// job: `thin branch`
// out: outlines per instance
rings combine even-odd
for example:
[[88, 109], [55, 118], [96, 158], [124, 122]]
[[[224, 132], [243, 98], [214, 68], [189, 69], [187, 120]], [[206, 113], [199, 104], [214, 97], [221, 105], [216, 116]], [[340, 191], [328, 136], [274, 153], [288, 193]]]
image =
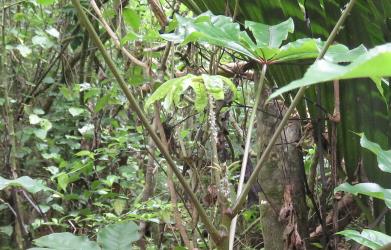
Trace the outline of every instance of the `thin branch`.
[[[3, 8], [2, 11], [2, 21], [3, 25], [1, 30], [0, 73], [0, 88], [3, 88], [3, 94], [5, 102], [4, 102], [5, 124], [7, 135], [7, 142], [9, 146], [10, 169], [11, 175], [13, 179], [17, 179], [19, 170], [18, 168], [17, 155], [17, 143], [15, 131], [14, 116], [13, 110], [10, 102], [9, 89], [11, 89], [8, 85], [9, 83], [7, 71], [7, 66], [10, 67], [7, 62], [6, 39], [6, 21], [7, 19], [6, 14], [5, 1], [3, 0], [2, 3]], [[26, 244], [26, 237], [28, 234], [27, 228], [25, 227], [24, 220], [24, 216], [22, 204], [20, 198], [17, 193], [17, 189], [13, 188], [11, 191], [11, 194], [15, 208], [16, 218], [15, 229], [15, 238], [18, 249], [24, 249]]]
[[[262, 154], [258, 162], [243, 191], [240, 195], [233, 207], [232, 211], [234, 215], [238, 214], [253, 184], [257, 179], [259, 173], [262, 167], [268, 158], [271, 151], [274, 145], [288, 121], [290, 116], [293, 112], [301, 100], [305, 93], [307, 86], [305, 86], [300, 88], [291, 104], [287, 110], [281, 122], [278, 127], [274, 133], [265, 150]], [[346, 19], [353, 7], [357, 0], [350, 0], [344, 11], [335, 26], [321, 51], [316, 60], [322, 59], [325, 54], [337, 35]]]
[[155, 47], [148, 48], [144, 48], [143, 51], [144, 52], [146, 53], [157, 52], [164, 50], [166, 48], [166, 44], [161, 44], [163, 45], [159, 45]]
[[[331, 158], [332, 158], [331, 162], [332, 174], [333, 188], [337, 187], [338, 182], [337, 171], [338, 164], [337, 151], [337, 123], [340, 122], [340, 107], [339, 84], [339, 80], [334, 80], [334, 112], [332, 117], [330, 117], [331, 125]], [[335, 233], [338, 229], [338, 222], [339, 212], [337, 208], [337, 203], [336, 199], [333, 199], [333, 211], [334, 209], [333, 218], [333, 228]], [[337, 249], [338, 241], [338, 237], [334, 237], [334, 248]]]
[[239, 1], [241, 0], [236, 0], [235, 3], [234, 11], [232, 19], [235, 20], [237, 16], [239, 8]]
[[[159, 161], [150, 149], [146, 149], [146, 152], [152, 157], [154, 161], [159, 167], [162, 170], [166, 177], [168, 177], [168, 175], [167, 171], [165, 171], [163, 167], [160, 163]], [[202, 237], [202, 233], [199, 227], [197, 226], [195, 226], [195, 228], [200, 236], [201, 236], [201, 239], [206, 247], [208, 245], [204, 237]], [[174, 186], [176, 194], [178, 195], [183, 204], [187, 203], [186, 202], [185, 199], [177, 189], [175, 186]], [[189, 216], [193, 219], [194, 217], [191, 212], [188, 208], [187, 206], [184, 206]], [[208, 248], [207, 248], [208, 250], [210, 249]]]
[[[156, 148], [153, 140], [149, 137], [148, 142], [148, 146], [145, 148], [150, 152], [145, 168], [145, 172], [144, 181], [145, 179], [144, 187], [142, 193], [142, 201], [145, 202], [150, 198], [153, 194], [154, 187], [156, 182], [154, 177], [155, 173], [154, 155], [155, 155]], [[140, 249], [146, 249], [146, 241], [144, 236], [146, 231], [147, 223], [146, 221], [141, 221], [140, 224], [140, 232], [141, 236], [140, 238], [139, 245]], [[152, 126], [155, 131], [157, 128], [157, 118], [159, 118], [155, 115], [153, 119]]]
[[[178, 208], [177, 203], [177, 199], [175, 187], [173, 179], [173, 172], [171, 168], [168, 168], [167, 175], [167, 183], [169, 190], [171, 201], [173, 207], [173, 211], [176, 227], [178, 230], [185, 245], [189, 250], [194, 248], [192, 243], [189, 239], [189, 237], [183, 224]], [[157, 129], [160, 135], [160, 138], [164, 145], [167, 151], [169, 151], [169, 149], [166, 135], [162, 124], [160, 118], [161, 107], [159, 103], [155, 103], [155, 118]], [[154, 0], [149, 0], [148, 2], [150, 5], [153, 12], [161, 25], [162, 29], [168, 24], [168, 20], [165, 14], [158, 3]], [[172, 47], [172, 43], [168, 42], [166, 46], [163, 47], [164, 49], [163, 55], [161, 59], [160, 66], [159, 68], [160, 72], [159, 76], [160, 80], [164, 80], [164, 76], [167, 66], [167, 61]]]
[[18, 215], [11, 205], [7, 202], [0, 198], [0, 202], [6, 205], [10, 210], [15, 217], [16, 219]]
[[[239, 198], [243, 188], [248, 160], [249, 155], [251, 148], [250, 143], [251, 145], [251, 138], [252, 132], [254, 125], [257, 112], [257, 108], [259, 105], [260, 100], [266, 73], [267, 69], [267, 64], [264, 64], [262, 68], [260, 79], [257, 88], [254, 105], [252, 110], [248, 127], [246, 140], [244, 153], [241, 170], [237, 193], [237, 198]], [[235, 216], [232, 221], [230, 229], [229, 240], [229, 250], [233, 250], [236, 228], [237, 220], [238, 216]]]
[[96, 0], [91, 0], [90, 3], [101, 23], [112, 39], [113, 39], [115, 47], [119, 50], [131, 61], [135, 64], [146, 69], [148, 72], [149, 70], [149, 66], [132, 55], [126, 48], [122, 46], [118, 37], [108, 24], [104, 18], [100, 10], [95, 1]]
[[324, 120], [324, 115], [320, 108], [322, 101], [322, 93], [320, 85], [316, 85], [316, 102], [317, 106], [315, 116], [315, 133], [316, 147], [318, 154], [318, 158], [319, 172], [321, 179], [321, 188], [322, 192], [319, 198], [319, 208], [322, 220], [321, 221], [321, 225], [323, 233], [322, 235], [321, 242], [322, 245], [327, 245], [329, 241], [329, 234], [328, 229], [325, 224], [327, 200], [327, 181], [325, 172], [324, 149], [323, 142]]
[[334, 80], [333, 84], [334, 90], [334, 111], [332, 116], [329, 116], [329, 119], [334, 122], [337, 123], [339, 123], [341, 119], [340, 110], [340, 93], [339, 84], [339, 80]]
[[163, 30], [164, 28], [168, 23], [168, 20], [163, 10], [158, 2], [159, 1], [153, 0], [148, 0], [149, 6], [150, 4], [151, 9], [155, 16], [158, 20], [161, 27], [162, 27]]
[[219, 243], [221, 239], [220, 232], [211, 222], [205, 210], [187, 182], [180, 172], [171, 156], [149, 123], [149, 121], [133, 95], [128, 88], [126, 83], [109, 55], [91, 23], [87, 17], [81, 5], [79, 0], [72, 0], [72, 2], [77, 11], [80, 20], [89, 33], [91, 39], [96, 45], [102, 54], [103, 57], [129, 102], [130, 105], [140, 119], [152, 138], [166, 160], [169, 167], [171, 168], [196, 208], [199, 213], [202, 220], [213, 239], [215, 243]]
[[[193, 245], [189, 240], [188, 233], [187, 235], [186, 229], [183, 225], [181, 217], [178, 209], [176, 192], [173, 179], [173, 172], [170, 167], [169, 169], [168, 167], [167, 176], [167, 183], [169, 190], [173, 211], [176, 227], [180, 233], [182, 239], [185, 245], [188, 249], [193, 249]], [[156, 124], [160, 135], [160, 137], [166, 148], [168, 151], [168, 144], [163, 126], [160, 120], [160, 105], [156, 104], [155, 107]]]
[[[21, 190], [21, 191], [23, 195], [26, 199], [31, 205], [40, 215], [44, 220], [47, 224], [48, 220], [47, 217], [43, 211], [42, 211], [40, 207], [29, 195], [25, 190]], [[51, 233], [54, 233], [54, 231], [50, 224], [48, 224], [48, 227]]]

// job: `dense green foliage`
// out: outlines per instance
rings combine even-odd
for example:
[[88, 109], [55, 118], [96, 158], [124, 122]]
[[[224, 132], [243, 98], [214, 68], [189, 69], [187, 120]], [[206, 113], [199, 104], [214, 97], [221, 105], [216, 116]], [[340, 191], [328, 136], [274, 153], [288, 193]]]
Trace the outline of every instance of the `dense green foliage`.
[[[269, 216], [278, 216], [287, 249], [307, 246], [333, 249], [338, 245], [348, 248], [355, 242], [373, 249], [391, 242], [389, 214], [391, 192], [387, 173], [391, 173], [391, 158], [387, 133], [389, 86], [387, 78], [391, 76], [391, 47], [384, 38], [391, 33], [388, 26], [391, 4], [385, 1], [363, 3], [359, 0], [345, 25], [335, 27], [343, 33], [334, 40], [329, 35], [338, 18], [332, 10], [346, 1], [330, 1], [326, 3], [251, 0], [243, 4], [238, 1], [182, 1], [125, 1], [1, 0], [0, 87], [0, 129], [2, 166], [0, 170], [0, 249], [98, 249], [228, 249], [230, 242], [235, 249], [261, 249], [267, 239], [263, 234], [258, 195], [268, 196], [256, 181], [261, 168], [274, 153], [262, 151], [258, 132], [251, 132], [253, 127], [259, 129], [263, 125], [254, 118], [266, 112], [268, 104], [279, 108], [278, 120], [299, 121], [301, 128], [301, 140], [292, 142], [302, 153], [299, 160], [303, 167], [300, 181], [305, 187], [304, 207], [309, 208], [306, 219], [295, 217], [296, 204], [287, 188], [295, 183], [289, 176], [280, 176], [279, 183], [285, 193]], [[362, 25], [369, 38], [363, 39], [354, 32], [346, 39], [345, 29], [351, 31], [351, 19], [368, 18], [375, 16], [373, 24]], [[283, 136], [286, 131], [282, 124], [283, 134], [276, 133], [270, 148], [284, 142]], [[293, 98], [298, 88], [306, 90], [304, 99], [296, 102]], [[291, 154], [281, 151], [288, 169]], [[231, 221], [238, 214], [238, 228], [232, 227]], [[98, 39], [86, 28], [91, 23]], [[308, 12], [319, 12], [319, 16], [302, 15]], [[309, 235], [300, 235], [303, 225]], [[260, 13], [254, 13], [253, 6], [259, 6]], [[355, 78], [354, 85], [344, 81]], [[348, 199], [347, 207], [338, 208]], [[369, 114], [378, 117], [370, 121]], [[324, 18], [327, 25], [319, 25]], [[80, 1], [84, 9], [77, 8]], [[353, 106], [362, 99], [360, 106]], [[384, 21], [386, 27], [378, 27]], [[370, 109], [372, 114], [362, 113]]]

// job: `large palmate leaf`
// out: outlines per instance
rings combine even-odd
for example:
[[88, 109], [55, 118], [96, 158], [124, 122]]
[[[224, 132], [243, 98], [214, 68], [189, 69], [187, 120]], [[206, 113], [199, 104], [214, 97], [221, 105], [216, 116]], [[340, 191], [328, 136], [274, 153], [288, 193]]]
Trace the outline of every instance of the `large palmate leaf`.
[[49, 190], [53, 191], [53, 190], [49, 188], [40, 180], [35, 180], [31, 178], [28, 176], [23, 176], [18, 178], [14, 180], [9, 180], [4, 178], [0, 176], [0, 190], [2, 190], [9, 187], [20, 187], [31, 193], [36, 193], [42, 191], [49, 191]]
[[92, 250], [101, 250], [97, 243], [89, 240], [86, 236], [77, 236], [67, 232], [63, 233], [55, 233], [45, 236], [39, 238], [34, 240], [34, 244], [39, 248], [31, 248], [28, 250], [87, 250], [85, 249]]
[[294, 29], [294, 21], [290, 18], [289, 19], [279, 24], [272, 26], [267, 25], [251, 21], [246, 21], [245, 26], [251, 31], [255, 38], [258, 47], [279, 48], [283, 41], [287, 39], [289, 33], [293, 33]]
[[[175, 42], [181, 42], [186, 43], [198, 41], [203, 41], [215, 45], [231, 49], [256, 60], [255, 52], [250, 50], [253, 45], [251, 40], [246, 33], [241, 31], [238, 23], [234, 23], [231, 18], [224, 16], [215, 16], [209, 12], [206, 12], [195, 18], [196, 19], [182, 17], [179, 15], [175, 15], [178, 23], [178, 27], [175, 33], [163, 34], [162, 37], [167, 40]], [[251, 43], [247, 46], [240, 40], [244, 40]]]
[[[380, 137], [389, 134], [389, 111], [384, 104], [382, 97], [370, 83], [367, 79], [349, 80], [349, 84], [340, 84], [341, 122], [338, 133], [338, 151], [344, 160], [348, 176], [352, 177], [355, 175], [358, 162], [362, 162], [371, 181], [381, 182], [383, 186], [390, 185], [390, 175], [378, 169], [375, 157], [362, 151], [357, 137], [351, 135], [351, 131], [365, 131], [368, 138], [375, 139], [384, 148], [390, 148], [389, 139]], [[266, 23], [276, 23], [286, 19], [291, 16], [295, 23], [295, 32], [292, 37], [320, 37], [326, 39], [340, 16], [341, 11], [348, 2], [343, 0], [321, 1], [306, 1], [305, 8], [301, 5], [302, 1], [283, 0], [279, 1], [248, 0], [239, 2], [236, 19], [242, 22], [249, 20]], [[357, 1], [343, 28], [338, 34], [337, 41], [352, 48], [361, 42], [370, 48], [389, 41], [391, 33], [388, 22], [391, 12], [391, 0], [379, 0], [377, 1]], [[217, 15], [223, 15], [229, 8], [231, 15], [234, 11], [237, 0], [216, 0], [212, 1], [198, 0], [181, 0], [184, 4], [197, 14], [210, 10]], [[269, 74], [271, 71], [276, 82], [281, 88], [284, 84], [303, 77], [303, 68], [299, 66], [285, 65], [279, 66], [269, 67]], [[329, 113], [333, 113], [334, 105], [333, 86], [324, 84], [322, 88], [323, 101], [322, 106], [327, 108]], [[315, 117], [316, 109], [312, 103], [316, 100], [315, 92], [311, 87], [306, 93], [306, 99], [311, 101], [301, 102], [303, 114], [307, 114], [306, 110], [310, 111], [311, 117]], [[378, 216], [383, 209], [379, 207], [374, 209]], [[391, 225], [391, 221], [386, 217], [386, 224]], [[387, 232], [391, 235], [391, 229]]]
[[131, 249], [131, 244], [139, 239], [138, 226], [134, 222], [130, 221], [129, 222], [118, 224], [109, 225], [98, 232], [97, 241], [102, 248], [102, 250], [127, 250]]
[[365, 134], [360, 134], [361, 137], [360, 142], [361, 146], [369, 150], [374, 153], [377, 157], [378, 165], [381, 170], [387, 172], [391, 173], [391, 150], [386, 151], [381, 148], [379, 144], [372, 142], [366, 138]]
[[336, 233], [344, 236], [347, 238], [355, 241], [362, 245], [369, 247], [371, 249], [377, 249], [389, 243], [391, 243], [391, 236], [389, 236], [383, 233], [376, 231], [368, 229], [364, 229], [361, 233], [355, 230], [346, 230]]
[[391, 76], [391, 43], [378, 46], [366, 52], [355, 58], [353, 62], [347, 65], [341, 65], [337, 62], [331, 61], [325, 59], [317, 61], [308, 69], [303, 78], [292, 82], [274, 92], [269, 98], [274, 98], [284, 93], [297, 88], [323, 82], [331, 81], [337, 79], [343, 79], [364, 78], [368, 77], [374, 79], [378, 79], [382, 77], [387, 77]]
[[[326, 43], [318, 39], [303, 38], [287, 44], [281, 47], [277, 53], [270, 58], [274, 63], [298, 60], [316, 58], [323, 47]], [[368, 50], [362, 45], [358, 46], [358, 47], [351, 50], [347, 47], [341, 44], [335, 44], [329, 48], [324, 57], [325, 59], [339, 63], [344, 62], [350, 62], [356, 59], [360, 55], [366, 52]]]
[[354, 185], [352, 185], [348, 183], [343, 183], [334, 189], [334, 192], [342, 191], [351, 193], [355, 195], [361, 194], [369, 196], [375, 198], [383, 200], [388, 207], [391, 208], [391, 189], [385, 189], [383, 188], [379, 185], [375, 183], [361, 183]]
[[[226, 16], [216, 16], [207, 11], [194, 19], [182, 17], [178, 15], [176, 16], [178, 27], [175, 33], [171, 33], [162, 35], [164, 39], [174, 42], [182, 42], [185, 44], [191, 42], [204, 42], [233, 50], [260, 62], [276, 63], [302, 59], [316, 58], [324, 44], [320, 39], [300, 39], [281, 47], [282, 43], [288, 38], [288, 34], [294, 32], [294, 24], [291, 18], [283, 22], [276, 25], [267, 25], [260, 23], [249, 21], [245, 21], [245, 26], [252, 34], [255, 39], [255, 42], [246, 31], [242, 31], [238, 23], [233, 22], [231, 18]], [[342, 49], [346, 54], [349, 51], [347, 47], [340, 45], [333, 45], [331, 51], [336, 46], [338, 51]]]
[[216, 100], [223, 100], [225, 95], [226, 90], [232, 91], [235, 97], [236, 91], [236, 87], [230, 79], [222, 76], [204, 74], [200, 76], [196, 76], [188, 73], [188, 75], [181, 77], [169, 80], [164, 83], [154, 91], [154, 92], [147, 100], [145, 106], [147, 108], [153, 103], [164, 98], [163, 106], [168, 110], [172, 105], [179, 106], [181, 96], [190, 86], [193, 90], [195, 95], [195, 109], [199, 112], [204, 110], [208, 103], [208, 95], [210, 95]]

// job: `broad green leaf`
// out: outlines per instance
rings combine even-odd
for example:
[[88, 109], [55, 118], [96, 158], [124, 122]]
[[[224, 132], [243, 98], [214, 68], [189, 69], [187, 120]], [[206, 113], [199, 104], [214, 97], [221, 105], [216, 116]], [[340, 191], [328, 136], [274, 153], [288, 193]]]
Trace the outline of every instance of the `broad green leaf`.
[[[30, 124], [34, 125], [39, 124], [41, 127], [45, 132], [49, 131], [52, 127], [52, 124], [49, 120], [42, 118], [41, 119], [38, 115], [34, 114], [30, 114], [29, 116], [29, 120]], [[36, 135], [39, 137], [41, 136]]]
[[99, 112], [101, 110], [109, 103], [111, 96], [112, 95], [108, 94], [106, 95], [105, 95], [98, 100], [96, 105], [95, 108], [95, 112]]
[[360, 134], [361, 138], [360, 141], [360, 145], [374, 153], [377, 157], [378, 165], [379, 167], [382, 171], [391, 173], [391, 150], [386, 151], [384, 150], [376, 143], [369, 141], [364, 134]]
[[124, 22], [135, 30], [138, 30], [140, 26], [141, 21], [139, 16], [137, 12], [131, 9], [127, 8], [126, 7], [123, 11], [123, 16]]
[[[300, 60], [307, 59], [316, 58], [325, 44], [326, 43], [318, 39], [303, 38], [287, 44], [283, 46], [273, 55], [269, 58], [273, 63], [280, 62], [285, 62], [295, 60]], [[331, 46], [324, 57], [327, 60], [337, 62], [350, 62], [360, 55], [366, 52], [366, 48], [362, 45], [356, 48], [351, 50], [347, 47], [341, 44], [337, 44]]]
[[[385, 103], [388, 104], [388, 100], [384, 94], [383, 83], [383, 82], [387, 82], [383, 79], [385, 78], [377, 77], [371, 77], [372, 80], [375, 84], [377, 89], [381, 95]], [[385, 85], [389, 86], [388, 84]]]
[[23, 57], [26, 57], [30, 55], [32, 51], [30, 48], [25, 45], [20, 44], [16, 46], [16, 48]]
[[45, 30], [49, 35], [50, 35], [58, 39], [60, 37], [60, 33], [59, 32], [56, 28], [52, 27], [49, 28]]
[[348, 183], [343, 183], [334, 189], [334, 193], [340, 191], [348, 192], [353, 194], [354, 195], [362, 194], [365, 195], [375, 198], [379, 199], [384, 200], [387, 207], [391, 208], [391, 189], [385, 189], [383, 188], [379, 185], [375, 183], [361, 183], [354, 185], [352, 185]]
[[63, 233], [55, 233], [44, 236], [34, 240], [34, 244], [39, 248], [30, 248], [29, 250], [39, 249], [56, 250], [101, 250], [97, 243], [89, 240], [86, 236], [77, 236], [67, 232]]
[[68, 101], [72, 101], [74, 98], [74, 94], [70, 88], [63, 86], [60, 89], [60, 91], [66, 100], [67, 99]]
[[126, 201], [122, 199], [116, 199], [113, 203], [113, 208], [117, 216], [120, 216], [124, 210], [126, 206]]
[[[300, 39], [280, 47], [283, 41], [287, 39], [289, 33], [294, 32], [294, 27], [293, 20], [291, 19], [276, 25], [271, 26], [259, 23], [248, 21], [244, 24], [251, 31], [256, 43], [250, 37], [246, 31], [242, 31], [238, 23], [233, 22], [230, 17], [222, 16], [215, 16], [208, 11], [193, 19], [182, 17], [178, 15], [176, 16], [178, 28], [175, 33], [165, 34], [161, 36], [169, 41], [186, 43], [191, 42], [205, 42], [233, 50], [260, 62], [269, 61], [274, 63], [279, 62], [312, 58], [316, 58], [324, 44], [318, 39]], [[332, 45], [330, 51], [335, 47], [342, 49], [345, 55], [349, 50], [345, 46], [339, 45]], [[351, 57], [355, 56], [352, 53]]]
[[178, 84], [179, 84], [183, 81], [192, 77], [194, 76], [190, 74], [183, 77], [177, 78], [176, 78], [169, 80], [164, 83], [154, 91], [152, 95], [148, 98], [145, 104], [145, 108], [147, 108], [152, 104], [155, 102], [164, 98], [169, 94], [172, 89], [176, 88]]
[[13, 227], [12, 225], [9, 225], [5, 226], [1, 226], [0, 229], [0, 233], [7, 235], [9, 238], [12, 235], [13, 231]]
[[32, 38], [32, 42], [34, 45], [38, 45], [43, 48], [45, 49], [50, 48], [54, 45], [52, 41], [45, 36], [37, 35]]
[[23, 176], [18, 178], [14, 180], [9, 180], [4, 178], [0, 176], [0, 190], [2, 190], [9, 187], [21, 187], [27, 191], [31, 193], [36, 193], [42, 191], [47, 191], [52, 190], [46, 186], [41, 180], [35, 180], [31, 178], [28, 176]]
[[83, 135], [92, 134], [94, 129], [94, 125], [89, 123], [90, 124], [86, 124], [82, 127], [77, 130]]
[[62, 157], [57, 153], [43, 153], [41, 154], [44, 159], [59, 159]]
[[356, 57], [354, 61], [346, 66], [338, 64], [338, 62], [334, 62], [323, 59], [315, 62], [307, 71], [302, 79], [296, 80], [274, 92], [270, 97], [270, 99], [278, 96], [291, 90], [302, 87], [312, 85], [318, 83], [330, 81], [337, 79], [367, 78], [368, 77], [372, 78], [387, 77], [391, 76], [391, 43], [378, 46]]
[[47, 135], [47, 130], [41, 129], [42, 128], [38, 128], [33, 130], [34, 135], [40, 139], [45, 140]]
[[52, 175], [54, 175], [58, 174], [59, 170], [59, 168], [54, 166], [51, 166], [44, 168], [49, 171]]
[[[320, 50], [320, 46], [321, 42], [320, 39], [316, 39], [304, 38], [305, 39], [300, 39], [285, 45], [275, 52], [268, 55], [269, 59], [273, 60], [273, 62], [286, 61], [301, 59], [313, 58], [317, 56]], [[268, 51], [264, 50], [262, 51], [265, 53]]]
[[203, 81], [208, 92], [213, 96], [215, 100], [223, 100], [224, 98], [224, 83], [220, 77], [218, 76], [213, 76], [205, 74], [203, 74], [202, 77]]
[[66, 192], [67, 185], [69, 184], [69, 178], [68, 174], [64, 173], [62, 173], [57, 176], [57, 182], [59, 187], [65, 192]]
[[30, 114], [29, 116], [29, 120], [30, 124], [35, 125], [35, 124], [39, 124], [41, 121], [41, 119], [38, 115], [34, 114]]
[[92, 152], [88, 150], [84, 150], [80, 151], [74, 155], [81, 157], [86, 156], [92, 159], [96, 158], [95, 157], [95, 154]]
[[68, 109], [69, 112], [73, 117], [81, 115], [85, 110], [81, 108], [73, 107], [72, 107]]
[[383, 233], [376, 231], [368, 229], [364, 229], [361, 233], [355, 230], [345, 230], [337, 233], [337, 234], [345, 236], [347, 238], [355, 241], [362, 245], [366, 246], [372, 249], [377, 249], [389, 243], [391, 243], [391, 236], [389, 236]]
[[140, 38], [139, 35], [132, 31], [128, 31], [126, 35], [125, 36], [121, 38], [121, 45], [123, 45], [127, 43], [128, 42], [132, 42]]
[[230, 17], [222, 16], [214, 16], [211, 12], [207, 12], [194, 19], [182, 17], [176, 14], [176, 18], [179, 26], [174, 34], [167, 34], [161, 35], [164, 39], [175, 42], [182, 42], [185, 44], [191, 42], [200, 41], [207, 42], [211, 44], [231, 49], [256, 60], [258, 59], [254, 51], [250, 51], [250, 49], [245, 43], [241, 43], [241, 39], [248, 42], [251, 41], [245, 31], [240, 31], [239, 23], [234, 23]]
[[[359, 46], [351, 50], [349, 50], [346, 46], [339, 44], [338, 45], [334, 45], [330, 47], [327, 51], [326, 55], [324, 57], [325, 60], [331, 61], [337, 63], [347, 62], [349, 63], [354, 61], [354, 60], [368, 51], [366, 47], [362, 45]], [[323, 48], [324, 44], [323, 42], [322, 46]]]
[[283, 22], [276, 25], [271, 26], [260, 23], [249, 21], [245, 21], [245, 26], [251, 31], [254, 36], [256, 40], [257, 46], [262, 47], [275, 48], [279, 48], [283, 41], [287, 39], [289, 33], [293, 33], [294, 29], [294, 21], [290, 18]]
[[172, 105], [179, 106], [182, 93], [189, 88], [193, 79], [198, 77], [191, 77], [187, 79], [185, 79], [178, 84], [173, 88], [171, 89], [164, 102], [163, 105], [166, 109], [169, 109]]
[[46, 131], [48, 131], [52, 128], [52, 124], [49, 120], [41, 118], [40, 122], [39, 122], [42, 129]]
[[97, 241], [102, 248], [102, 250], [127, 250], [131, 249], [132, 242], [139, 240], [138, 225], [131, 221], [129, 221], [124, 223], [118, 224], [109, 225], [104, 228], [98, 232]]
[[43, 110], [39, 108], [34, 108], [33, 111], [34, 114], [40, 115], [44, 115], [45, 114], [44, 110]]
[[195, 108], [198, 112], [202, 112], [208, 104], [208, 98], [205, 86], [201, 81], [192, 81], [191, 87], [192, 87], [196, 97], [195, 98]]

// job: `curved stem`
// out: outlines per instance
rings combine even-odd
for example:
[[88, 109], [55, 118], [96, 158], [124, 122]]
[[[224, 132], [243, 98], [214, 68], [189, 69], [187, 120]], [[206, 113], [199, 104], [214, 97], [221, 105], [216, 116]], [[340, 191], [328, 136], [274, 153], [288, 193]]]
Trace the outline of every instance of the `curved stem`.
[[[258, 84], [256, 93], [256, 97], [251, 114], [247, 132], [244, 154], [242, 164], [240, 176], [237, 193], [237, 198], [239, 198], [243, 188], [245, 176], [248, 160], [250, 149], [252, 131], [254, 126], [256, 115], [261, 97], [262, 90], [265, 78], [267, 68], [267, 64], [264, 64], [262, 68], [260, 79]], [[229, 240], [229, 250], [233, 250], [236, 229], [237, 219], [238, 216], [235, 216], [232, 221], [230, 229]]]
[[[261, 169], [263, 165], [268, 158], [271, 151], [275, 143], [279, 137], [283, 129], [287, 123], [290, 116], [304, 95], [305, 91], [308, 88], [305, 86], [300, 88], [291, 104], [286, 112], [279, 125], [261, 156], [253, 172], [239, 197], [236, 201], [232, 210], [234, 215], [238, 214], [250, 190], [252, 185], [254, 184]], [[318, 56], [316, 60], [321, 60], [333, 42], [335, 38], [353, 7], [357, 0], [350, 0], [350, 1], [335, 26]]]
[[235, 2], [234, 11], [232, 19], [235, 20], [238, 14], [239, 6], [239, 0], [236, 0]]
[[196, 208], [205, 226], [216, 244], [220, 242], [221, 238], [219, 230], [213, 225], [205, 210], [178, 168], [177, 169], [176, 164], [160, 139], [150, 124], [148, 119], [135, 98], [128, 88], [127, 84], [116, 67], [110, 56], [107, 52], [104, 46], [91, 23], [87, 17], [81, 5], [79, 0], [72, 0], [72, 5], [76, 8], [80, 21], [89, 33], [91, 39], [95, 44], [97, 46], [110, 70], [113, 74], [126, 97], [132, 109], [134, 110], [149, 133], [151, 137], [167, 162], [167, 165], [171, 168]]

